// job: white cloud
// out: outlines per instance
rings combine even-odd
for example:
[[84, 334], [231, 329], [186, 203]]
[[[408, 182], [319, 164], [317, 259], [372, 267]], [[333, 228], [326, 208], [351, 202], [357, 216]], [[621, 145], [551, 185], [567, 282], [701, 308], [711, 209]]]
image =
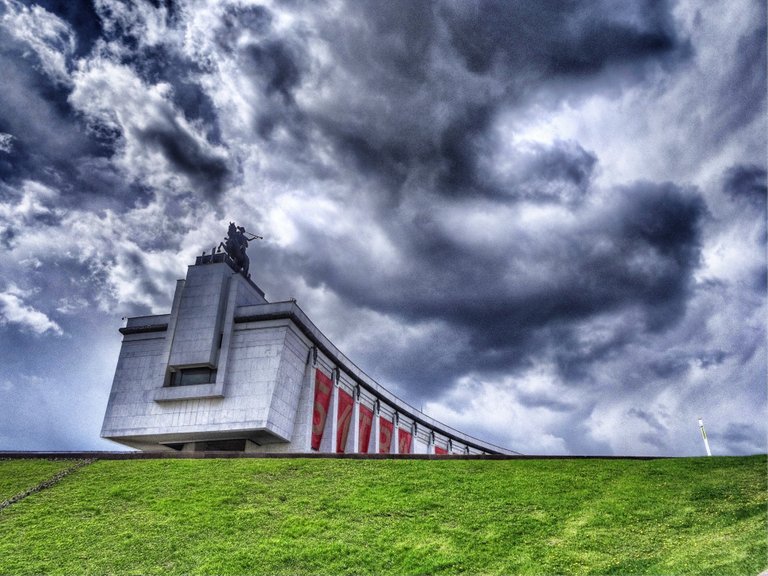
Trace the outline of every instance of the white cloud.
[[188, 180], [179, 169], [170, 162], [162, 147], [151, 134], [162, 134], [176, 140], [181, 148], [187, 142], [199, 149], [201, 154], [224, 162], [228, 154], [223, 147], [210, 144], [205, 135], [176, 109], [171, 100], [172, 88], [168, 83], [146, 84], [132, 68], [104, 59], [95, 59], [87, 62], [83, 61], [74, 75], [74, 89], [69, 98], [71, 104], [85, 115], [95, 131], [101, 131], [105, 127], [121, 133], [119, 152], [113, 160], [129, 178], [165, 192], [180, 192], [196, 184]]
[[432, 417], [459, 430], [472, 434], [478, 438], [491, 439], [499, 445], [524, 454], [568, 454], [569, 439], [556, 429], [563, 419], [563, 414], [544, 405], [530, 408], [524, 407], [518, 397], [519, 392], [514, 389], [516, 385], [536, 388], [547, 383], [535, 382], [541, 379], [549, 380], [546, 371], [535, 370], [519, 379], [505, 378], [498, 381], [478, 380], [471, 377], [460, 378], [458, 385], [441, 400], [426, 403], [424, 411]]
[[0, 220], [6, 220], [13, 223], [34, 226], [35, 220], [45, 216], [61, 216], [66, 211], [56, 206], [60, 196], [57, 190], [39, 182], [31, 180], [25, 180], [17, 190], [6, 188], [12, 200], [0, 204]]
[[71, 28], [66, 22], [37, 5], [26, 6], [15, 0], [3, 0], [5, 12], [0, 20], [0, 29], [7, 35], [27, 45], [37, 57], [41, 68], [51, 79], [63, 84], [69, 84], [69, 75], [68, 66], [75, 49], [75, 34]]
[[63, 331], [59, 325], [45, 314], [26, 304], [23, 299], [24, 292], [15, 285], [10, 283], [4, 292], [0, 292], [0, 324], [13, 324], [38, 335], [42, 335], [48, 332], [58, 335], [62, 335]]
[[142, 46], [155, 46], [159, 44], [168, 43], [177, 34], [177, 30], [168, 26], [168, 9], [162, 5], [156, 7], [146, 0], [128, 2], [109, 0], [95, 0], [95, 6], [102, 19], [102, 25], [106, 31], [113, 34], [117, 32], [128, 33], [138, 40]]
[[763, 162], [765, 153], [765, 130], [764, 115], [757, 115], [754, 122], [732, 133], [726, 133], [723, 93], [732, 89], [733, 64], [739, 60], [741, 34], [763, 23], [759, 3], [739, 3], [740, 9], [729, 10], [720, 3], [678, 2], [676, 16], [684, 36], [690, 38], [693, 45], [690, 59], [678, 64], [675, 70], [658, 74], [645, 83], [612, 93], [596, 93], [584, 98], [567, 100], [552, 110], [534, 102], [527, 110], [512, 110], [502, 118], [500, 130], [516, 142], [533, 142], [550, 144], [556, 140], [573, 140], [596, 153], [600, 161], [597, 182], [602, 187], [625, 184], [638, 179], [678, 181], [703, 186], [734, 162]]
[[0, 152], [10, 153], [13, 148], [13, 143], [14, 137], [10, 134], [0, 132]]

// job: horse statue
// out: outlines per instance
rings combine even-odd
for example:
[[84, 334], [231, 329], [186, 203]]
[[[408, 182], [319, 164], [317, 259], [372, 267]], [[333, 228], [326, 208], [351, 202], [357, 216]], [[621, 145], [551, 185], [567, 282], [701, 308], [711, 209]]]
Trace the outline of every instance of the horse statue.
[[228, 234], [224, 241], [218, 246], [219, 251], [222, 247], [229, 257], [234, 261], [237, 271], [247, 278], [249, 278], [249, 258], [246, 252], [249, 240], [262, 239], [262, 237], [254, 235], [249, 239], [246, 235], [245, 227], [237, 226], [232, 222], [229, 223]]

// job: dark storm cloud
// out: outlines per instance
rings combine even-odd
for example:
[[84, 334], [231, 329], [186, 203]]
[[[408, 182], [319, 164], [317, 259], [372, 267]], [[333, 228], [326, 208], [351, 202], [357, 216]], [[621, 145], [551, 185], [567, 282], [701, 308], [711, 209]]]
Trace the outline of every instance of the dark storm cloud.
[[[638, 304], [643, 308], [649, 325], [661, 327], [675, 321], [677, 314], [682, 313], [693, 270], [698, 265], [701, 219], [705, 210], [703, 202], [697, 194], [685, 192], [674, 186], [641, 183], [617, 192], [619, 202], [588, 227], [578, 231], [573, 237], [539, 238], [542, 246], [550, 245], [547, 255], [551, 264], [551, 274], [547, 281], [549, 290], [527, 293], [525, 276], [520, 277], [521, 286], [500, 285], [497, 273], [503, 271], [507, 262], [500, 258], [489, 267], [481, 254], [453, 252], [447, 261], [461, 262], [461, 269], [454, 271], [456, 283], [479, 295], [488, 294], [487, 284], [512, 297], [505, 301], [482, 304], [483, 314], [465, 316], [444, 309], [437, 312], [478, 328], [487, 322], [498, 323], [500, 311], [510, 309], [501, 318], [499, 339], [484, 329], [482, 339], [487, 342], [507, 339], [508, 321], [523, 328], [535, 328], [559, 321], [569, 321], [619, 307]], [[439, 267], [445, 258], [425, 261], [428, 267]], [[535, 266], [534, 260], [522, 264], [520, 272], [525, 275], [525, 266]]]
[[677, 354], [672, 354], [652, 360], [648, 364], [648, 369], [654, 380], [668, 380], [674, 378], [683, 378], [690, 367], [688, 359]]
[[[348, 64], [358, 56], [366, 54], [357, 64], [361, 68], [372, 62], [369, 58], [375, 50], [375, 61], [382, 85], [405, 78], [412, 82], [419, 82], [427, 79], [429, 62], [436, 38], [439, 24], [438, 5], [430, 2], [412, 2], [408, 0], [396, 0], [389, 2], [378, 2], [374, 0], [360, 2], [347, 2], [348, 14], [355, 20], [354, 26], [343, 37], [335, 39], [340, 50], [344, 52], [344, 59]], [[366, 47], [366, 39], [374, 42]]]
[[17, 233], [11, 226], [7, 226], [0, 230], [0, 240], [5, 248], [9, 250], [13, 248], [13, 241]]
[[[501, 113], [537, 96], [556, 100], [579, 92], [559, 86], [566, 77], [572, 83], [598, 82], [608, 87], [641, 80], [649, 68], [678, 61], [691, 54], [688, 42], [675, 31], [670, 7], [664, 2], [647, 2], [635, 5], [623, 15], [606, 2], [529, 4], [521, 3], [459, 3], [455, 4], [354, 2], [347, 7], [350, 23], [339, 33], [337, 21], [324, 24], [334, 31], [325, 38], [333, 51], [334, 61], [357, 81], [354, 93], [339, 93], [339, 100], [309, 119], [335, 144], [338, 157], [360, 172], [375, 178], [383, 190], [399, 199], [404, 183], [418, 181], [449, 197], [500, 196], [516, 197], [536, 195], [543, 200], [565, 196], [573, 202], [583, 193], [596, 159], [583, 150], [558, 148], [530, 163], [530, 170], [540, 169], [548, 184], [535, 189], [517, 190], [515, 184], [490, 173], [486, 165], [496, 144], [492, 130]], [[559, 189], [551, 184], [553, 178], [568, 183]], [[292, 66], [286, 66], [288, 79], [293, 79]]]
[[664, 439], [664, 435], [668, 432], [669, 427], [662, 422], [654, 412], [636, 408], [631, 408], [626, 415], [639, 419], [652, 430], [639, 433], [638, 437], [641, 442], [648, 444], [662, 450], [668, 449], [668, 446]]
[[170, 100], [186, 119], [202, 126], [208, 139], [214, 144], [221, 144], [221, 137], [217, 111], [210, 97], [199, 83], [198, 76], [206, 71], [204, 66], [163, 45], [142, 47], [125, 59], [125, 63], [131, 66], [145, 82], [151, 85], [166, 83], [171, 86]]
[[[313, 238], [314, 260], [303, 265], [311, 284], [323, 283], [346, 300], [372, 310], [401, 317], [410, 322], [442, 321], [466, 341], [467, 347], [441, 366], [444, 377], [469, 369], [481, 371], [508, 370], [526, 366], [532, 357], [558, 343], [557, 363], [564, 376], [576, 382], [588, 365], [627, 345], [631, 334], [662, 331], [674, 325], [685, 313], [687, 300], [692, 296], [692, 276], [700, 260], [701, 225], [707, 209], [698, 193], [668, 184], [640, 183], [615, 191], [614, 201], [582, 228], [554, 232], [552, 236], [537, 236], [535, 250], [513, 250], [508, 253], [470, 248], [430, 223], [428, 215], [396, 231], [401, 252], [408, 255], [408, 267], [394, 271], [363, 267], [349, 268], [333, 257], [333, 247], [321, 237]], [[565, 345], [581, 322], [606, 314], [619, 316], [637, 311], [645, 323], [617, 328], [610, 339], [594, 346]], [[672, 358], [650, 369], [665, 378], [686, 368]], [[420, 392], [427, 396], [436, 392], [430, 383], [421, 382]], [[431, 342], [424, 342], [425, 349], [413, 351], [414, 360], [422, 354], [428, 357]], [[536, 269], [537, 280], [528, 279], [526, 268]], [[546, 262], [546, 276], [541, 276], [542, 262]], [[415, 379], [423, 378], [416, 369]]]
[[491, 147], [485, 138], [493, 116], [493, 110], [489, 104], [466, 109], [464, 114], [456, 117], [440, 135], [439, 160], [439, 190], [449, 193], [475, 194], [488, 189], [488, 183], [484, 181], [482, 171], [478, 166], [478, 161], [484, 154], [484, 150]]
[[[356, 79], [354, 86], [339, 85], [336, 97], [324, 108], [309, 115], [308, 119], [334, 146], [341, 166], [346, 166], [377, 181], [386, 193], [399, 197], [403, 183], [413, 172], [424, 167], [432, 171], [444, 161], [440, 151], [441, 147], [451, 145], [449, 141], [440, 142], [441, 123], [430, 121], [446, 87], [431, 77], [430, 63], [434, 54], [444, 47], [436, 36], [438, 22], [434, 3], [398, 1], [394, 2], [350, 2], [345, 5], [346, 25], [339, 28], [337, 19], [320, 19], [321, 33], [331, 50], [335, 66], [329, 70], [331, 82], [337, 70], [342, 70], [345, 77]], [[479, 118], [483, 111], [466, 111], [460, 94], [465, 87], [458, 83], [453, 87], [455, 109], [450, 111], [449, 123], [461, 123], [460, 117], [471, 115]]]
[[746, 202], [764, 211], [768, 200], [768, 183], [766, 170], [762, 167], [753, 164], [749, 165], [738, 165], [730, 167], [725, 174], [723, 186], [724, 192], [737, 202]]
[[388, 189], [397, 190], [401, 187], [407, 177], [407, 163], [410, 159], [406, 148], [395, 143], [376, 143], [369, 140], [362, 134], [341, 129], [334, 130], [326, 127], [327, 133], [334, 136], [339, 157], [349, 161], [360, 172], [374, 177]]
[[715, 350], [711, 351], [706, 351], [701, 353], [696, 359], [699, 366], [704, 369], [720, 365], [728, 358], [729, 354], [722, 350]]
[[230, 5], [224, 8], [223, 13], [216, 25], [215, 42], [223, 52], [235, 58], [238, 64], [238, 72], [250, 80], [257, 93], [264, 97], [256, 105], [254, 101], [254, 132], [266, 141], [271, 141], [275, 129], [279, 126], [289, 133], [294, 143], [294, 148], [286, 153], [296, 154], [298, 150], [306, 146], [308, 128], [305, 124], [303, 112], [295, 104], [295, 93], [304, 80], [310, 58], [305, 39], [301, 33], [277, 34], [273, 28], [274, 15], [270, 10], [262, 6], [250, 6]]
[[649, 432], [641, 433], [638, 437], [640, 441], [646, 444], [653, 446], [662, 451], [665, 451], [669, 448], [666, 442], [655, 433]]
[[3, 71], [5, 86], [0, 92], [0, 131], [13, 135], [11, 152], [2, 154], [5, 161], [0, 166], [0, 177], [17, 179], [24, 174], [35, 173], [47, 174], [40, 167], [45, 166], [49, 179], [53, 172], [71, 175], [72, 158], [101, 152], [100, 147], [87, 136], [78, 122], [72, 120], [73, 111], [67, 100], [71, 88], [45, 74], [41, 68], [38, 58], [23, 46], [6, 36], [0, 43], [0, 65]]
[[200, 190], [206, 196], [211, 199], [217, 198], [223, 190], [231, 173], [225, 159], [218, 155], [213, 154], [190, 134], [179, 126], [172, 118], [170, 121], [163, 124], [148, 127], [137, 134], [139, 141], [145, 145], [160, 150], [168, 161], [174, 171], [184, 174], [193, 185], [196, 190]]
[[718, 108], [718, 115], [713, 121], [712, 136], [720, 140], [729, 132], [744, 127], [758, 115], [765, 114], [765, 104], [768, 87], [766, 66], [762, 65], [766, 62], [767, 29], [766, 24], [766, 3], [759, 2], [754, 4], [761, 12], [759, 19], [763, 24], [739, 39], [739, 45], [736, 54], [737, 59], [734, 66], [729, 69], [730, 74], [719, 90], [719, 97], [722, 103]]
[[[568, 325], [553, 327], [546, 331], [552, 350], [553, 361], [560, 375], [565, 381], [584, 384], [590, 382], [592, 368], [616, 359], [624, 350], [636, 340], [638, 333], [633, 323], [625, 318], [618, 312], [615, 316], [617, 325], [613, 327], [609, 335], [605, 336], [598, 341], [585, 343], [579, 339], [572, 326]], [[545, 349], [549, 345], [545, 339], [541, 344], [541, 349]], [[531, 352], [535, 354], [535, 348], [531, 346]]]
[[709, 433], [712, 444], [717, 452], [721, 454], [732, 454], [730, 453], [742, 454], [759, 453], [764, 452], [765, 445], [757, 439], [764, 438], [764, 434], [756, 425], [742, 422], [740, 423], [729, 423], [724, 432], [717, 432], [713, 431]]
[[690, 275], [699, 262], [702, 219], [707, 211], [704, 201], [696, 192], [687, 193], [670, 184], [642, 183], [627, 189], [621, 222], [617, 230], [621, 236], [617, 241], [623, 251], [616, 255], [619, 260], [630, 255], [635, 248], [639, 247], [649, 259], [644, 263], [651, 265], [652, 273], [647, 275], [644, 270], [637, 270], [638, 274], [631, 274], [632, 291], [639, 288], [646, 304], [655, 307], [662, 317], [656, 318], [651, 324], [661, 327], [685, 311], [684, 303], [691, 279]]
[[510, 197], [544, 203], [550, 202], [575, 205], [581, 202], [589, 192], [594, 171], [597, 164], [597, 157], [592, 153], [582, 148], [578, 143], [558, 141], [549, 146], [539, 145], [532, 146], [528, 156], [516, 166], [516, 171], [497, 184], [500, 189]]
[[624, 12], [610, 9], [614, 2], [565, 2], [553, 0], [539, 3], [467, 2], [450, 5], [445, 11], [454, 47], [462, 56], [469, 70], [478, 74], [489, 73], [494, 65], [499, 65], [516, 73], [543, 73], [557, 76], [590, 76], [602, 71], [611, 65], [670, 55], [681, 45], [672, 21], [670, 7], [667, 2], [649, 1], [636, 3]]
[[764, 296], [768, 290], [768, 274], [766, 274], [766, 246], [768, 246], [768, 231], [766, 227], [765, 216], [768, 205], [768, 180], [766, 168], [753, 164], [737, 164], [726, 170], [723, 179], [723, 191], [733, 202], [740, 214], [750, 212], [759, 216], [761, 224], [754, 232], [753, 242], [761, 248], [762, 257], [753, 270], [751, 288], [757, 295]]
[[216, 40], [220, 47], [229, 52], [236, 50], [238, 40], [246, 31], [262, 36], [271, 30], [273, 19], [272, 13], [265, 6], [252, 5], [248, 6], [236, 5], [227, 5], [218, 23], [217, 28]]
[[301, 72], [298, 59], [293, 50], [287, 43], [271, 40], [263, 43], [251, 45], [243, 49], [244, 55], [250, 67], [250, 73], [264, 83], [266, 95], [271, 96], [278, 93], [287, 104], [293, 102], [293, 91], [298, 85], [301, 79]]
[[517, 400], [524, 406], [532, 408], [545, 408], [557, 412], [570, 412], [577, 409], [577, 405], [573, 403], [557, 399], [546, 393], [518, 392], [516, 396]]

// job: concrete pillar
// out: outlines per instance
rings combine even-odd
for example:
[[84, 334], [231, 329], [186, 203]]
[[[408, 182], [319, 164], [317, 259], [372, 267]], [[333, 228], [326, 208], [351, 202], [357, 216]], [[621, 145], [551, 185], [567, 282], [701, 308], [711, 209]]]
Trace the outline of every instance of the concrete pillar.
[[[167, 369], [170, 360], [171, 352], [179, 311], [181, 299], [185, 284], [185, 280], [179, 279], [176, 284], [168, 326], [166, 330], [161, 362], [166, 368], [166, 381], [170, 376]], [[163, 385], [168, 385], [167, 380]]]
[[395, 454], [399, 454], [399, 421], [398, 414], [396, 411], [393, 416], [393, 436], [391, 446], [391, 453]]
[[338, 395], [339, 397], [338, 388], [338, 378], [334, 377], [334, 385], [332, 391], [332, 396], [330, 406], [330, 412], [329, 416], [331, 417], [330, 442], [331, 442], [329, 452], [336, 453], [338, 430]]
[[308, 352], [307, 363], [307, 369], [308, 374], [306, 378], [307, 381], [305, 390], [307, 394], [306, 400], [306, 404], [309, 408], [306, 412], [308, 419], [308, 423], [300, 440], [300, 446], [302, 451], [311, 452], [312, 433], [314, 413], [314, 406], [316, 379], [315, 356], [317, 350], [313, 348]]
[[378, 408], [378, 403], [374, 408], [373, 425], [372, 429], [373, 441], [373, 447], [371, 452], [375, 454], [379, 454], [380, 444], [380, 412]]
[[223, 392], [227, 365], [230, 348], [234, 322], [235, 310], [237, 303], [238, 281], [234, 279], [230, 283], [228, 293], [222, 331], [222, 341], [221, 346], [218, 352], [216, 384], [218, 389]]
[[359, 453], [360, 437], [360, 427], [359, 423], [360, 415], [360, 407], [359, 390], [356, 390], [354, 394], [354, 400], [352, 418], [352, 453]]

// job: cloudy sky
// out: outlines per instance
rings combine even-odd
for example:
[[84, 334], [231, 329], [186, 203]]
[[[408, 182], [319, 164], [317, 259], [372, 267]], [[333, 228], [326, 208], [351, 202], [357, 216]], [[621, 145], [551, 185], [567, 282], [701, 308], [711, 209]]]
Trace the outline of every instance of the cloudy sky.
[[231, 219], [266, 238], [250, 248], [252, 276], [273, 302], [293, 298], [339, 348], [372, 377], [428, 415], [482, 438], [524, 453], [701, 455], [705, 452], [696, 419], [703, 416], [714, 454], [766, 452], [766, 17], [764, 1], [368, 1], [37, 1], [0, 1], [0, 449], [117, 449], [98, 437], [120, 345], [122, 317], [169, 312], [174, 285], [197, 254], [219, 243]]

